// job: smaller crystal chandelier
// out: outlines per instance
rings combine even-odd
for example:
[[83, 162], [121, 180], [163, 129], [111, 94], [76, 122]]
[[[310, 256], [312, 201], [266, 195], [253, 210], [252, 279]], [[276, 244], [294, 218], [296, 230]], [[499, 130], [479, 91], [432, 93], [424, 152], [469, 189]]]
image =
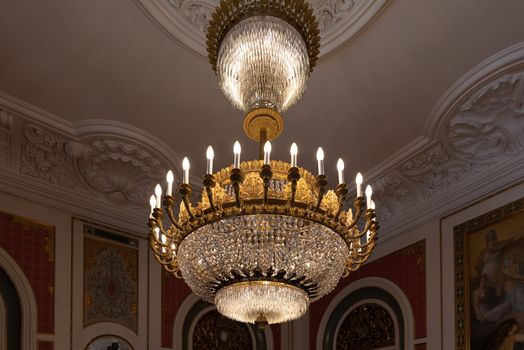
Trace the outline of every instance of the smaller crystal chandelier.
[[[201, 200], [194, 206], [190, 200], [192, 191], [189, 181], [190, 162], [185, 157], [182, 163], [183, 177], [179, 192], [180, 200], [178, 216], [174, 214], [176, 205], [173, 193], [173, 173], [168, 171], [166, 195], [162, 198], [162, 188], [158, 184], [150, 199], [151, 211], [149, 220], [150, 245], [155, 257], [167, 271], [184, 280], [195, 294], [215, 305], [221, 314], [237, 321], [264, 324], [280, 323], [299, 318], [307, 311], [309, 304], [327, 294], [335, 288], [340, 278], [359, 268], [371, 254], [375, 245], [378, 228], [370, 185], [362, 194], [363, 177], [359, 172], [356, 177], [356, 197], [351, 208], [346, 207], [347, 188], [344, 175], [344, 161], [338, 159], [338, 184], [334, 190], [327, 190], [327, 180], [324, 169], [324, 153], [321, 147], [317, 152], [318, 172], [316, 176], [297, 165], [298, 147], [293, 143], [290, 150], [290, 163], [271, 160], [271, 141], [282, 132], [283, 122], [280, 112], [285, 110], [301, 96], [318, 55], [319, 41], [317, 24], [310, 7], [304, 0], [223, 0], [213, 14], [208, 31], [208, 48], [210, 60], [217, 73], [221, 89], [233, 105], [245, 112], [244, 130], [249, 137], [260, 142], [260, 159], [241, 162], [241, 147], [237, 141], [233, 146], [233, 165], [213, 173], [214, 150], [210, 145], [207, 150], [207, 166]], [[164, 225], [165, 215], [169, 219], [167, 229]]]

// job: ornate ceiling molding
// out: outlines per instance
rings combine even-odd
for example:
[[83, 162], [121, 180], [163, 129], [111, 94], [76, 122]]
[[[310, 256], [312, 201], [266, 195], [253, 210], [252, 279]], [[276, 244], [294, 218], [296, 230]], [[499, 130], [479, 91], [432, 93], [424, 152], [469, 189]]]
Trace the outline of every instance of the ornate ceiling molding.
[[181, 163], [169, 147], [152, 135], [129, 125], [105, 120], [88, 120], [75, 123], [70, 123], [6, 95], [0, 93], [0, 170], [1, 176], [0, 187], [2, 191], [61, 209], [71, 213], [122, 227], [133, 229], [144, 226], [143, 218], [147, 209], [144, 205], [156, 183], [163, 182], [162, 174], [170, 168], [177, 174], [180, 170], [172, 165]]
[[[206, 41], [205, 36], [209, 19], [215, 7], [219, 4], [219, 0], [135, 0], [140, 9], [171, 38], [191, 52], [202, 58], [207, 60]], [[377, 17], [391, 0], [311, 0], [310, 2], [319, 23], [320, 34], [321, 38], [320, 58], [341, 47], [352, 39]]]
[[425, 135], [370, 172], [374, 186], [382, 223], [386, 233], [405, 230], [431, 218], [437, 218], [458, 207], [524, 178], [524, 43], [520, 43], [486, 60], [465, 75], [445, 93], [432, 112], [425, 129]]

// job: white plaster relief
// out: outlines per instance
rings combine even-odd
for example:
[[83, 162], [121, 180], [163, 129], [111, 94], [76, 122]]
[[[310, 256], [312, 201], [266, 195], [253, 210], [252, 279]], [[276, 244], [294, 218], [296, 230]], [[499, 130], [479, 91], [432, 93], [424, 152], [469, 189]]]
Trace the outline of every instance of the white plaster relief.
[[6, 110], [0, 108], [0, 166], [4, 167], [8, 167], [11, 139], [11, 132], [13, 125], [13, 116]]
[[479, 90], [465, 102], [451, 119], [447, 131], [447, 140], [452, 150], [470, 159], [485, 160], [503, 155], [512, 155], [521, 151], [524, 145], [524, 72], [503, 75]]
[[75, 158], [78, 175], [91, 190], [102, 195], [105, 199], [116, 205], [127, 205], [138, 208], [143, 208], [144, 204], [156, 183], [160, 182], [163, 172], [159, 170], [166, 166], [148, 152], [132, 144], [116, 140], [95, 140], [85, 145], [76, 145]]
[[20, 174], [27, 175], [36, 178], [70, 189], [78, 188], [80, 184], [76, 177], [72, 158], [67, 154], [65, 146], [69, 140], [65, 136], [35, 124], [28, 123], [22, 127], [22, 140], [20, 166]]
[[0, 166], [5, 167], [8, 165], [9, 144], [9, 134], [2, 130], [0, 130]]
[[104, 120], [88, 120], [72, 124], [4, 94], [0, 94], [0, 191], [68, 211], [81, 216], [117, 226], [134, 230], [138, 227], [144, 227], [144, 220], [148, 211], [148, 198], [157, 183], [161, 183], [165, 172], [171, 168], [179, 179], [178, 157], [162, 142], [146, 132], [125, 124]]
[[[406, 161], [402, 166], [401, 170], [405, 176], [414, 182], [423, 199], [426, 200], [439, 193], [448, 189], [454, 185], [465, 180], [472, 174], [479, 172], [490, 164], [479, 164], [463, 160], [450, 155], [448, 151], [444, 148], [441, 142], [437, 142], [434, 146], [427, 150]], [[491, 164], [496, 162], [492, 160]]]
[[104, 138], [75, 140], [35, 124], [27, 124], [22, 127], [23, 141], [21, 153], [20, 173], [31, 176], [71, 190], [87, 193], [99, 199], [107, 201], [114, 205], [131, 207], [143, 211], [147, 205], [147, 198], [167, 167], [149, 152], [143, 149], [138, 145], [119, 140], [117, 136], [108, 136]]
[[[194, 53], [203, 58], [207, 58], [206, 41], [207, 26], [215, 7], [219, 4], [220, 0], [135, 0], [138, 6], [164, 30], [169, 36]], [[390, 0], [311, 0], [310, 4], [318, 21], [321, 39], [320, 57], [346, 44], [380, 13]]]
[[314, 10], [319, 26], [319, 30], [323, 33], [327, 31], [337, 24], [338, 22], [342, 20], [353, 10], [355, 6], [362, 2], [362, 0], [312, 0], [310, 2]]
[[[402, 156], [394, 162], [389, 161], [373, 170], [371, 177], [377, 204], [377, 213], [384, 228], [392, 230], [399, 229], [405, 230], [410, 225], [414, 225], [418, 217], [430, 215], [438, 216], [448, 210], [487, 193], [488, 189], [477, 184], [491, 182], [491, 187], [506, 186], [507, 182], [497, 184], [495, 180], [515, 181], [524, 177], [518, 170], [522, 165], [521, 160], [524, 156], [524, 43], [520, 43], [487, 60], [467, 74], [445, 94], [445, 98], [441, 99], [429, 121], [426, 133], [427, 143], [418, 145], [411, 149], [408, 156]], [[516, 169], [508, 172], [501, 169]]]
[[178, 12], [182, 13], [183, 18], [199, 32], [204, 35], [206, 30], [214, 8], [217, 6], [218, 2], [211, 0], [207, 1], [197, 0], [168, 0], [169, 4]]

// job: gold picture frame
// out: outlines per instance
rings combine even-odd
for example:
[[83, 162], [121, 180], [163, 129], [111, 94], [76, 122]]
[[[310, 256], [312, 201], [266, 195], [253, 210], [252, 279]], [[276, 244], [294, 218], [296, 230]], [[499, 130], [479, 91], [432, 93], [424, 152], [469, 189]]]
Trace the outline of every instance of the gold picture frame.
[[519, 332], [524, 332], [524, 197], [455, 226], [453, 230], [455, 266], [454, 270], [455, 290], [455, 344], [457, 350], [473, 350], [482, 349], [496, 338], [504, 339], [505, 335], [501, 338], [501, 333], [506, 332], [504, 326], [514, 318], [520, 326]]

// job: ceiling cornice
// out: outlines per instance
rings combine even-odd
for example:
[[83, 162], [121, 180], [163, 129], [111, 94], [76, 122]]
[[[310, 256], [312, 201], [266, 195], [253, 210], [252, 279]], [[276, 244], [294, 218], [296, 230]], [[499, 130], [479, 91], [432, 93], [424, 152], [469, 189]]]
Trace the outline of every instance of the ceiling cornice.
[[180, 173], [175, 165], [180, 164], [176, 155], [166, 144], [151, 134], [127, 124], [106, 120], [86, 120], [72, 123], [5, 94], [0, 95], [0, 191], [63, 210], [70, 213], [127, 229], [145, 233], [148, 197], [153, 190], [156, 183], [164, 183], [163, 174], [169, 169], [173, 169], [176, 175]]
[[436, 219], [466, 204], [524, 179], [524, 41], [489, 58], [466, 74], [446, 92], [436, 105], [429, 118], [423, 135], [368, 173], [375, 190], [378, 211], [386, 240], [430, 219]]

